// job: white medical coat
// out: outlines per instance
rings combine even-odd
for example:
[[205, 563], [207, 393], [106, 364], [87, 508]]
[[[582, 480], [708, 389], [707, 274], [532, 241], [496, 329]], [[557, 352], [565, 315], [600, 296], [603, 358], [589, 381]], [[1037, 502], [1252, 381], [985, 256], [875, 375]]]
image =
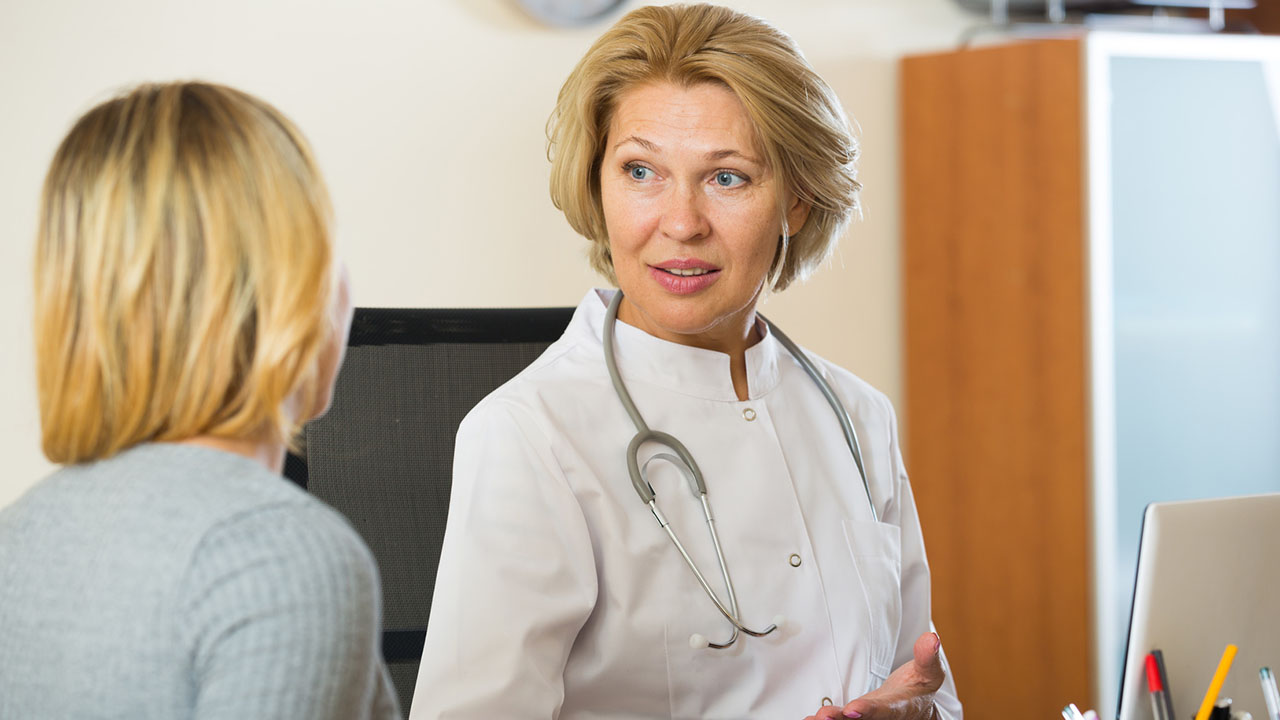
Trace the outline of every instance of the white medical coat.
[[[614, 335], [620, 372], [647, 424], [682, 439], [701, 468], [744, 624], [762, 630], [779, 614], [787, 618], [781, 630], [759, 639], [744, 635], [728, 650], [690, 647], [691, 634], [726, 641], [731, 625], [720, 615], [628, 479], [625, 450], [636, 431], [615, 394], [604, 363], [601, 334], [609, 291], [589, 291], [564, 334], [527, 369], [472, 409], [458, 430], [448, 522], [410, 720], [466, 718], [803, 718], [827, 700], [839, 706], [880, 685], [893, 668], [910, 660], [916, 637], [931, 629], [929, 574], [916, 509], [899, 451], [895, 417], [887, 398], [853, 375], [811, 355], [847, 407], [856, 428], [880, 521], [872, 521], [868, 499], [835, 415], [811, 379], [774, 337], [768, 335], [746, 352], [749, 400], [739, 402], [731, 383], [728, 355], [664, 341], [619, 321]], [[700, 506], [678, 469], [656, 460], [648, 471], [660, 507], [710, 583], [725, 597], [722, 580]], [[961, 710], [949, 672], [936, 701], [942, 718], [959, 719]], [[665, 450], [645, 446], [640, 460]]]

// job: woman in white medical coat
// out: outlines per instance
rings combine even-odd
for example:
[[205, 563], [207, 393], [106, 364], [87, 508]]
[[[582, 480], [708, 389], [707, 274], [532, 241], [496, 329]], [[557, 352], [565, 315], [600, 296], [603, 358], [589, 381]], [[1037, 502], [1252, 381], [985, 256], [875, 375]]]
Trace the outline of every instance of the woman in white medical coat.
[[[760, 630], [780, 626], [762, 638], [742, 634], [725, 650], [706, 646], [730, 640], [732, 627], [700, 587], [690, 568], [632, 487], [625, 457], [635, 429], [609, 379], [602, 336], [612, 290], [587, 291], [565, 334], [525, 371], [481, 402], [464, 420], [457, 437], [451, 506], [411, 718], [799, 718], [804, 717], [961, 718], [961, 709], [931, 622], [929, 576], [916, 510], [900, 454], [894, 413], [886, 397], [849, 372], [810, 356], [848, 410], [861, 442], [871, 501], [835, 415], [816, 385], [754, 312], [762, 294], [804, 277], [827, 257], [857, 206], [856, 146], [837, 100], [787, 36], [762, 21], [717, 6], [640, 7], [598, 39], [564, 84], [550, 126], [553, 201], [591, 245], [592, 263], [622, 291], [613, 349], [621, 378], [647, 424], [682, 440], [702, 470], [743, 625]], [[716, 593], [728, 598], [701, 505], [674, 464], [659, 459], [646, 467], [661, 509]], [[839, 333], [847, 313], [832, 309], [832, 328]], [[644, 445], [639, 462], [668, 449]]]

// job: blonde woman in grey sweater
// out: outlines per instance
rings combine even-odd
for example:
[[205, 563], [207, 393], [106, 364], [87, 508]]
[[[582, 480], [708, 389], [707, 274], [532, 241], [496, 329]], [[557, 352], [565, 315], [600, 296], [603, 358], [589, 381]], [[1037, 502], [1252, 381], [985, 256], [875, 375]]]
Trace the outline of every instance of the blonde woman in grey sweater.
[[227, 87], [196, 83], [146, 85], [93, 108], [73, 126], [54, 156], [43, 191], [35, 270], [38, 388], [44, 453], [62, 467], [0, 514], [0, 718], [306, 718], [391, 718], [399, 715], [378, 644], [381, 600], [376, 568], [368, 549], [341, 516], [279, 476], [287, 440], [327, 407], [352, 315], [346, 280], [333, 256], [327, 192], [306, 140], [282, 114], [263, 101]]

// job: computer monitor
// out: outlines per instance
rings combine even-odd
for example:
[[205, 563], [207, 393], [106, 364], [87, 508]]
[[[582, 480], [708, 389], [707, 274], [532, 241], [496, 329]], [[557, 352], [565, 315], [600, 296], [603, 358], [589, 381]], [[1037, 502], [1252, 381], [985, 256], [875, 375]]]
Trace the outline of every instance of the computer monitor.
[[1238, 651], [1219, 697], [1233, 699], [1233, 710], [1246, 710], [1257, 720], [1268, 717], [1258, 675], [1261, 666], [1280, 669], [1280, 493], [1216, 499], [1157, 503], [1147, 506], [1142, 527], [1135, 588], [1117, 718], [1121, 720], [1150, 720], [1152, 713], [1144, 666], [1149, 651], [1162, 650], [1176, 720], [1192, 719], [1201, 704], [1227, 644], [1237, 645]]

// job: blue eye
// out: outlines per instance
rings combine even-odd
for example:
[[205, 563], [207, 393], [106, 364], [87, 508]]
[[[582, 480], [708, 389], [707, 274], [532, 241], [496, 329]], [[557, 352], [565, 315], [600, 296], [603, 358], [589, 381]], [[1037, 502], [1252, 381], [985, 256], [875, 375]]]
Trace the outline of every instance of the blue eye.
[[746, 182], [746, 178], [733, 172], [725, 171], [720, 171], [715, 176], [715, 181], [718, 186], [727, 188], [734, 187]]
[[633, 165], [625, 169], [632, 180], [642, 181], [648, 179], [652, 173], [652, 171], [645, 167], [637, 165]]

